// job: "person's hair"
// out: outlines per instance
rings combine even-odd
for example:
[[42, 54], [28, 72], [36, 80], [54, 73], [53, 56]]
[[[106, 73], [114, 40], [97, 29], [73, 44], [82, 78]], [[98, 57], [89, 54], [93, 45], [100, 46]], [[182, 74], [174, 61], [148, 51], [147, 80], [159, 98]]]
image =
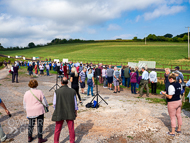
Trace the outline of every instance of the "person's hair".
[[114, 70], [117, 70], [117, 67], [115, 65]]
[[169, 68], [165, 68], [165, 71], [167, 71], [171, 72]]
[[142, 67], [143, 70], [145, 70], [145, 67]]
[[125, 69], [125, 66], [123, 64], [122, 69]]
[[138, 68], [137, 65], [136, 67], [135, 65], [135, 72]]
[[175, 71], [174, 73], [178, 75], [181, 74], [179, 72]]
[[71, 70], [72, 73], [75, 73], [75, 77], [78, 77], [78, 75], [77, 71], [75, 67], [72, 67]]
[[134, 72], [134, 68], [133, 69], [132, 67], [131, 72]]
[[63, 78], [61, 82], [63, 82], [61, 83], [67, 85], [68, 83], [68, 79], [64, 79], [63, 81]]
[[168, 79], [172, 79], [171, 78], [176, 81], [176, 75], [173, 73], [171, 73], [168, 77]]
[[92, 72], [92, 69], [89, 69], [88, 75], [89, 74], [93, 73]]
[[37, 80], [33, 79], [31, 81], [30, 79], [28, 86], [31, 88], [35, 88], [39, 85], [38, 84]]
[[84, 66], [83, 69], [83, 70], [87, 70]]

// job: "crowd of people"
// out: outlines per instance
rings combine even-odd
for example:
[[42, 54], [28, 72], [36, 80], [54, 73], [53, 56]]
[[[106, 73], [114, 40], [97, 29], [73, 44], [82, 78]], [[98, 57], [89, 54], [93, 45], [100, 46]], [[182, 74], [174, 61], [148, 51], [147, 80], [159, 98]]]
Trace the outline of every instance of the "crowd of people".
[[[99, 64], [94, 66], [92, 63], [88, 64], [89, 63], [84, 64], [79, 62], [75, 63], [69, 62], [70, 63], [54, 62], [31, 62], [20, 64], [20, 62], [16, 62], [10, 70], [13, 71], [14, 77], [18, 77], [18, 73], [19, 66], [28, 66], [29, 75], [33, 75], [33, 70], [34, 68], [37, 75], [39, 70], [42, 75], [45, 68], [48, 76], [49, 74], [49, 70], [53, 70], [57, 72], [62, 78], [61, 82], [62, 86], [55, 91], [53, 101], [53, 106], [55, 110], [52, 116], [52, 121], [56, 122], [54, 137], [54, 143], [58, 143], [60, 134], [64, 120], [66, 120], [69, 129], [70, 137], [70, 142], [75, 143], [74, 121], [77, 116], [78, 105], [77, 104], [77, 96], [80, 103], [82, 104], [81, 97], [79, 91], [79, 84], [81, 89], [81, 94], [86, 94], [89, 96], [91, 91], [91, 96], [94, 96], [93, 91], [96, 81], [103, 85], [103, 87], [113, 91], [113, 93], [120, 93], [120, 85], [124, 86], [131, 89], [131, 94], [137, 94], [137, 89], [140, 88], [139, 92], [139, 96], [142, 97], [143, 95], [143, 90], [146, 89], [146, 96], [149, 97], [149, 88], [148, 84], [151, 83], [151, 94], [157, 94], [157, 84], [158, 80], [156, 71], [149, 71], [143, 66], [139, 72], [138, 67], [133, 68], [128, 65], [124, 66], [119, 70], [117, 66], [105, 65]], [[160, 93], [166, 96], [169, 115], [170, 115], [172, 131], [167, 134], [171, 136], [175, 136], [175, 132], [181, 133], [182, 120], [181, 115], [181, 109], [182, 103], [180, 97], [183, 94], [185, 86], [190, 87], [190, 81], [185, 85], [183, 74], [179, 70], [178, 65], [172, 73], [169, 68], [165, 68], [165, 79], [164, 81], [165, 85], [165, 89]], [[27, 118], [29, 119], [28, 134], [28, 142], [31, 142], [33, 140], [32, 133], [35, 121], [37, 118], [38, 130], [38, 141], [39, 143], [48, 141], [47, 139], [43, 139], [42, 134], [44, 118], [44, 114], [49, 111], [44, 110], [48, 108], [48, 104], [41, 90], [37, 90], [38, 83], [35, 79], [31, 79], [28, 85], [31, 88], [25, 93], [23, 103], [27, 113]], [[0, 104], [5, 110], [9, 115], [10, 113], [6, 108], [4, 104], [2, 104], [0, 99]], [[176, 125], [176, 116], [178, 121], [178, 127], [175, 131]], [[68, 87], [68, 79], [71, 83], [71, 88]], [[88, 87], [86, 93], [85, 92], [86, 82]], [[2, 135], [6, 139], [5, 133]], [[98, 70], [101, 73], [97, 73]], [[16, 82], [18, 82], [18, 78], [17, 78]], [[0, 133], [1, 136], [1, 130]]]

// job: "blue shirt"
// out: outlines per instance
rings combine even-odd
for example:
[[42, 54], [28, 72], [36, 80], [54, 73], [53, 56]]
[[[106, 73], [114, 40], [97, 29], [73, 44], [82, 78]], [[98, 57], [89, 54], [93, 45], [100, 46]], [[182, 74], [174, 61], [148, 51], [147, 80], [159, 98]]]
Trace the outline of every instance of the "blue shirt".
[[148, 72], [146, 71], [145, 70], [142, 74], [142, 79], [147, 80], [149, 79]]

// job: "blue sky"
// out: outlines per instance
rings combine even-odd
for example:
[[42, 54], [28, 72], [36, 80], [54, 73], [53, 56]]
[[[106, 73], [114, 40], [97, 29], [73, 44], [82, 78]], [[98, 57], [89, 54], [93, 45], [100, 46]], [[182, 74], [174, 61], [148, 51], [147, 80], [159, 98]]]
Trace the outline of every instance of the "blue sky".
[[146, 35], [150, 34], [163, 35], [167, 33], [171, 33], [175, 36], [188, 31], [185, 27], [190, 26], [190, 0], [133, 0], [135, 1], [127, 0], [51, 0], [0, 0], [0, 42], [4, 47], [15, 46], [27, 46], [29, 42], [33, 42], [36, 44], [45, 44], [55, 38], [63, 38], [70, 39], [68, 38], [78, 39], [93, 40], [114, 39], [118, 38], [127, 39], [131, 39], [135, 36], [142, 38]]

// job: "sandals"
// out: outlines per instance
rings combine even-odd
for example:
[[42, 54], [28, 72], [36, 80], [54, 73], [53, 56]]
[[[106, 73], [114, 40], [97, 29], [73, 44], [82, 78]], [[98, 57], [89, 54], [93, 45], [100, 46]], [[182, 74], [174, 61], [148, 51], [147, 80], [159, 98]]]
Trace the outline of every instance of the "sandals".
[[118, 93], [114, 91], [113, 93]]
[[181, 133], [181, 131], [174, 130], [178, 133]]
[[175, 134], [170, 134], [170, 132], [166, 133], [171, 136], [175, 136]]

